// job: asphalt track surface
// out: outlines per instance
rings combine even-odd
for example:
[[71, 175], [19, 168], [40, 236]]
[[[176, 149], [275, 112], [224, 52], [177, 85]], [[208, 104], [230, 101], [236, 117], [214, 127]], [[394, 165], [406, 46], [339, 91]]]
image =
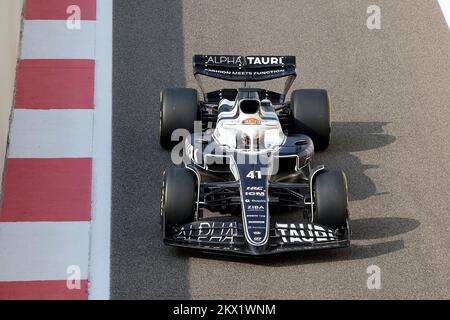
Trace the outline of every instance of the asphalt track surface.
[[[450, 171], [450, 104], [450, 33], [437, 1], [354, 0], [324, 1], [221, 1], [115, 0], [114, 5], [113, 166], [111, 293], [112, 299], [226, 298], [230, 299], [389, 298], [450, 298], [450, 221], [448, 212]], [[170, 154], [161, 149], [158, 142], [158, 105], [160, 89], [167, 87], [196, 87], [191, 68], [191, 58], [194, 53], [244, 54], [292, 54], [297, 56], [299, 76], [293, 88], [327, 88], [332, 100], [332, 141], [329, 150], [316, 155], [314, 163], [343, 169], [347, 173], [350, 195], [350, 210], [353, 221], [353, 242], [349, 250], [303, 253], [268, 259], [251, 260], [192, 254], [162, 246], [159, 225], [159, 191], [162, 170], [170, 165]], [[367, 7], [375, 3], [381, 7], [382, 30], [367, 30]], [[370, 291], [366, 285], [368, 266], [374, 264], [381, 268], [382, 289]]]

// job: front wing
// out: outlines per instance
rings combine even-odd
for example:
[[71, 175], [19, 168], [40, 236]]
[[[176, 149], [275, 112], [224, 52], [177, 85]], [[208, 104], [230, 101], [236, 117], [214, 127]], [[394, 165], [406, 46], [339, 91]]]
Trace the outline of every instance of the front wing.
[[245, 238], [241, 221], [205, 219], [181, 226], [172, 228], [166, 231], [166, 235], [163, 241], [168, 245], [194, 249], [198, 249], [202, 251], [217, 252], [225, 254], [248, 255], [256, 256], [259, 255], [267, 255], [287, 252], [342, 248], [350, 246], [350, 228], [348, 223], [346, 230], [341, 232], [336, 231], [322, 225], [306, 222], [287, 222], [289, 223], [276, 222], [272, 223], [270, 229], [269, 238], [266, 244], [255, 251], [253, 246], [249, 245]]

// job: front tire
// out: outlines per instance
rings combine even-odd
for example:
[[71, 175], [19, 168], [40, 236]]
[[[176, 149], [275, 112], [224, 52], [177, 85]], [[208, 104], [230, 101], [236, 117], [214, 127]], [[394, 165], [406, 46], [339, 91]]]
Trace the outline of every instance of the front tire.
[[196, 179], [193, 173], [189, 170], [185, 168], [169, 168], [164, 174], [161, 195], [161, 220], [164, 229], [168, 226], [176, 226], [186, 224], [194, 221], [196, 208], [196, 196], [197, 192], [196, 185]]
[[329, 170], [322, 172], [314, 179], [313, 189], [314, 187], [314, 198], [315, 206], [313, 222], [335, 229], [340, 229], [346, 227], [348, 216], [348, 199], [347, 182], [345, 174], [340, 170]]
[[192, 133], [194, 132], [194, 122], [199, 120], [198, 94], [197, 90], [188, 88], [172, 88], [161, 91], [160, 101], [160, 145], [164, 148], [170, 150], [180, 141], [172, 141], [172, 133], [177, 129], [184, 129]]
[[293, 123], [292, 133], [296, 133], [308, 135], [313, 141], [315, 150], [324, 150], [329, 146], [331, 130], [330, 109], [330, 100], [327, 91], [322, 89], [302, 89], [293, 91], [291, 97], [291, 108]]

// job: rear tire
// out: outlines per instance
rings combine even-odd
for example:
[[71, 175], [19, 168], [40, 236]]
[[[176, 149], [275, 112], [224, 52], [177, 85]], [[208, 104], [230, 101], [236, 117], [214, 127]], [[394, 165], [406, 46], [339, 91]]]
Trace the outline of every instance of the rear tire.
[[347, 182], [345, 174], [340, 170], [328, 170], [319, 174], [314, 180], [314, 185], [313, 185], [315, 197], [314, 196], [315, 207], [313, 221], [316, 223], [335, 229], [342, 228], [346, 226], [348, 215], [348, 209]]
[[197, 192], [196, 185], [196, 179], [193, 173], [189, 170], [185, 168], [169, 168], [164, 174], [161, 195], [161, 215], [163, 227], [183, 225], [194, 221], [195, 217], [196, 203], [196, 196]]
[[322, 89], [303, 89], [293, 91], [291, 97], [291, 107], [293, 122], [293, 128], [292, 133], [296, 133], [308, 135], [313, 141], [315, 150], [324, 150], [328, 147], [330, 140], [331, 127], [330, 116], [330, 101], [327, 91]]
[[171, 88], [162, 90], [160, 100], [160, 143], [163, 148], [170, 150], [180, 141], [172, 141], [172, 134], [177, 128], [185, 129], [191, 133], [194, 133], [194, 122], [199, 119], [198, 95], [197, 90], [188, 88]]

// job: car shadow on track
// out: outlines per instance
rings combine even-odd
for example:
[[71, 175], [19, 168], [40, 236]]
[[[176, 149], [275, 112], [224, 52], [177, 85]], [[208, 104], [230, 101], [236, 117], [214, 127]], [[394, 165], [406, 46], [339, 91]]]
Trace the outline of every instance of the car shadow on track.
[[420, 223], [418, 220], [407, 218], [387, 217], [379, 218], [376, 217], [372, 218], [365, 218], [352, 220], [352, 240], [373, 240], [396, 236], [409, 232], [419, 227]]
[[347, 177], [349, 190], [349, 200], [362, 200], [371, 196], [384, 194], [386, 193], [378, 193], [375, 184], [366, 173], [366, 170], [380, 168], [375, 164], [363, 164], [359, 158], [351, 153], [370, 150], [380, 148], [393, 143], [396, 139], [394, 136], [385, 134], [383, 128], [389, 122], [334, 122], [332, 125], [332, 136], [329, 148], [325, 151], [316, 153], [314, 157], [314, 164], [323, 164], [327, 167], [341, 169], [345, 172]]

